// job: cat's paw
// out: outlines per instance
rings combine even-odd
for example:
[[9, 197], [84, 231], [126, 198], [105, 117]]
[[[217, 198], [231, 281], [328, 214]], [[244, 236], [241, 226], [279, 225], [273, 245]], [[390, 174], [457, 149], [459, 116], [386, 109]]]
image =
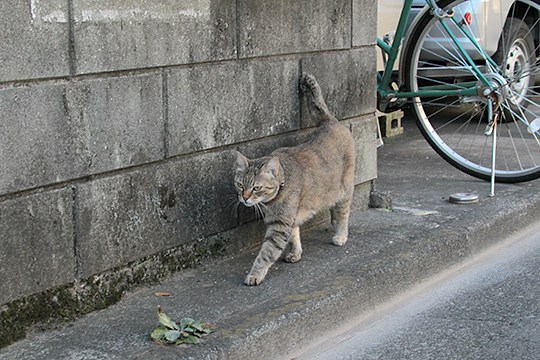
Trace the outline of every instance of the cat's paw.
[[301, 260], [301, 253], [293, 254], [295, 253], [289, 253], [284, 257], [285, 262], [291, 263], [295, 263]]
[[343, 236], [337, 236], [337, 235], [333, 237], [332, 241], [334, 245], [339, 246], [343, 246], [347, 241], [347, 237]]
[[256, 286], [260, 284], [261, 284], [264, 279], [265, 276], [248, 274], [245, 279], [244, 284], [250, 286]]

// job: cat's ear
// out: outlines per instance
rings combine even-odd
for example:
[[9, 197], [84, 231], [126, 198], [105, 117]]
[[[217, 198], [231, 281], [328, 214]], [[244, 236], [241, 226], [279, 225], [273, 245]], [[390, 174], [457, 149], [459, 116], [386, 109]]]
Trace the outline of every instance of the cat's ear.
[[278, 157], [276, 156], [272, 156], [266, 163], [261, 170], [266, 171], [272, 173], [273, 176], [277, 178], [279, 174], [280, 168], [280, 161]]
[[247, 158], [239, 152], [237, 151], [235, 151], [236, 159], [236, 170], [241, 172], [245, 172], [249, 166], [249, 162], [248, 158]]

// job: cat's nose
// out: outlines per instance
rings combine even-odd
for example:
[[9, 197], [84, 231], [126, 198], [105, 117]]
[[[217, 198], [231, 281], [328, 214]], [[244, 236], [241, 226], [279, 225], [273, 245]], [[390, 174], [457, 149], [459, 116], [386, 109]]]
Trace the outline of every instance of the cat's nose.
[[242, 198], [246, 201], [250, 198], [252, 194], [250, 193], [252, 192], [243, 192], [242, 194]]

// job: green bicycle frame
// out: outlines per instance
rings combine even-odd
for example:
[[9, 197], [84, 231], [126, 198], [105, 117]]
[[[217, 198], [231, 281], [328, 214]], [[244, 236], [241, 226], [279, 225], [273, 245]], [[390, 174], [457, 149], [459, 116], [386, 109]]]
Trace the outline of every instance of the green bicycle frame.
[[[412, 92], [397, 91], [391, 88], [391, 80], [392, 72], [400, 50], [402, 41], [405, 35], [407, 20], [411, 11], [413, 0], [405, 0], [396, 30], [394, 39], [391, 46], [378, 37], [377, 40], [377, 45], [383, 53], [387, 55], [387, 59], [382, 76], [377, 72], [378, 87], [378, 91], [382, 98], [386, 99], [395, 98], [429, 97], [450, 96], [473, 96], [478, 95], [478, 87], [476, 82], [463, 83], [459, 89], [449, 86], [432, 86], [427, 89], [422, 89]], [[445, 22], [439, 19], [443, 27], [455, 44], [457, 48], [480, 81], [488, 88], [492, 88], [492, 84], [485, 77], [461, 45], [452, 31]], [[483, 56], [488, 64], [495, 67], [497, 66], [494, 62], [481, 48], [472, 34], [453, 17], [453, 21], [460, 30], [474, 45]], [[426, 0], [427, 4], [434, 9], [433, 2]]]

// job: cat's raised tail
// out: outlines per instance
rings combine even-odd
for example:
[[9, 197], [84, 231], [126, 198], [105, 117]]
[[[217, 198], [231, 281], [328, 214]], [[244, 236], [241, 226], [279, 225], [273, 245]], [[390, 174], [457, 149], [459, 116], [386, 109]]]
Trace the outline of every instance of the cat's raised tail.
[[301, 76], [300, 83], [300, 87], [305, 97], [310, 114], [324, 122], [328, 121], [331, 122], [336, 122], [338, 121], [330, 112], [323, 98], [321, 89], [314, 76], [310, 74], [305, 73]]

